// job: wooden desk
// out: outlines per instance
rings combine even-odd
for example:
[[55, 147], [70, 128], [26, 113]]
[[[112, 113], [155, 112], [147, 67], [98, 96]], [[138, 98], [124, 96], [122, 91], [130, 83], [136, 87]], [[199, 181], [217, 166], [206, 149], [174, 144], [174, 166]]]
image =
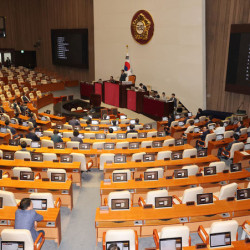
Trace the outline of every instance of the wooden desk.
[[40, 116], [48, 116], [51, 120], [53, 122], [58, 122], [65, 123], [66, 121], [66, 117], [56, 116], [51, 114], [43, 113], [39, 113]]
[[8, 133], [0, 133], [0, 143], [3, 144], [9, 144], [9, 139], [11, 139], [11, 135]]
[[[240, 163], [242, 164], [242, 168], [246, 168], [249, 167], [250, 157], [250, 150], [246, 150], [248, 151], [235, 151], [234, 154], [233, 163]], [[248, 155], [244, 154], [244, 152], [248, 153]]]
[[164, 131], [164, 125], [165, 127], [168, 123], [168, 121], [157, 121], [157, 130], [160, 131]]
[[206, 157], [194, 158], [187, 158], [179, 160], [166, 160], [168, 161], [161, 160], [157, 160], [153, 162], [138, 162], [116, 163], [111, 163], [113, 164], [105, 163], [104, 166], [104, 178], [109, 178], [113, 171], [119, 169], [130, 169], [134, 178], [140, 177], [141, 174], [148, 168], [160, 167], [164, 169], [164, 175], [167, 176], [172, 175], [174, 171], [174, 169], [178, 169], [183, 167], [185, 165], [191, 165], [195, 164], [201, 167], [205, 166], [206, 165], [211, 162], [215, 162], [220, 160], [218, 158], [212, 155], [210, 155]]
[[47, 192], [52, 193], [54, 201], [59, 197], [60, 197], [62, 203], [60, 205], [65, 206], [72, 210], [73, 208], [73, 196], [72, 181], [70, 180], [65, 181], [67, 182], [59, 182], [43, 181], [40, 179], [36, 179], [33, 181], [29, 181], [13, 180], [10, 178], [4, 178], [0, 180], [0, 185], [2, 189], [2, 190], [9, 191], [14, 193], [16, 199], [21, 199], [27, 197], [31, 193], [35, 192], [36, 193], [40, 193]]
[[[102, 241], [103, 232], [108, 231], [106, 230], [128, 227], [131, 229], [136, 230], [139, 237], [147, 237], [153, 235], [153, 229], [157, 229], [159, 232], [164, 226], [171, 225], [184, 225], [188, 226], [191, 232], [197, 232], [198, 226], [202, 224], [205, 227], [209, 227], [215, 221], [233, 219], [237, 220], [240, 225], [246, 220], [249, 220], [250, 216], [249, 212], [250, 206], [249, 200], [235, 201], [218, 200], [211, 204], [198, 206], [198, 205], [187, 206], [186, 204], [181, 204], [175, 205], [171, 208], [155, 209], [145, 209], [142, 207], [132, 207], [128, 210], [120, 211], [109, 210], [108, 212], [101, 212], [99, 206], [96, 210], [95, 224], [97, 241]], [[228, 213], [228, 217], [224, 218], [223, 213]], [[141, 220], [141, 224], [135, 223]], [[184, 220], [180, 218], [186, 218]]]
[[[29, 127], [26, 127], [21, 125], [15, 124], [11, 124], [10, 122], [9, 126], [14, 128], [16, 129], [18, 133], [22, 133], [25, 134], [29, 132], [28, 129], [29, 131]], [[5, 126], [5, 122], [0, 120], [0, 124], [1, 126]], [[8, 142], [9, 144], [9, 141]]]
[[231, 138], [225, 138], [225, 139], [218, 141], [209, 141], [208, 144], [208, 148], [207, 152], [208, 154], [217, 155], [218, 153], [218, 149], [222, 147], [226, 147], [226, 146], [235, 139]]
[[[45, 232], [45, 238], [48, 239], [53, 240], [58, 243], [57, 244], [59, 247], [61, 240], [61, 223], [60, 212], [60, 208], [48, 208], [48, 210], [44, 211], [38, 211], [37, 209], [37, 213], [42, 214], [44, 218], [43, 221], [37, 223], [38, 228], [36, 229], [39, 230], [44, 230]], [[6, 225], [0, 225], [0, 231], [1, 233], [3, 229], [12, 229], [14, 228], [15, 216], [15, 212], [17, 209], [17, 207], [3, 207], [3, 209], [0, 209], [0, 220], [2, 220], [6, 221]]]
[[65, 87], [65, 83], [62, 81], [54, 83], [40, 84], [36, 85], [37, 90], [40, 90], [42, 93], [47, 92], [54, 91], [63, 90]]
[[73, 183], [75, 183], [80, 186], [81, 186], [81, 177], [80, 162], [66, 163], [48, 161], [38, 162], [30, 161], [26, 161], [18, 159], [10, 160], [6, 160], [0, 159], [0, 169], [4, 170], [8, 170], [8, 171], [12, 177], [12, 171], [9, 171], [14, 167], [18, 166], [19, 167], [29, 167], [36, 173], [40, 173], [42, 178], [47, 178], [47, 170], [50, 169], [65, 169], [67, 174], [72, 174]]
[[196, 145], [196, 141], [200, 139], [201, 133], [188, 133], [187, 136], [187, 143], [195, 147]]
[[[51, 128], [51, 122], [49, 121], [44, 121], [37, 119], [36, 120], [37, 125], [42, 127], [43, 130], [47, 130], [47, 129]], [[20, 115], [19, 114], [19, 118], [23, 119], [23, 120], [27, 121], [31, 118], [26, 116]]]
[[238, 183], [238, 186], [242, 188], [247, 188], [248, 182], [246, 179], [250, 177], [250, 172], [244, 169], [243, 171], [231, 173], [219, 173], [215, 175], [209, 176], [189, 176], [188, 178], [178, 179], [169, 179], [161, 178], [156, 181], [140, 181], [130, 180], [126, 182], [112, 182], [109, 184], [103, 182], [105, 181], [101, 181], [100, 188], [101, 204], [104, 205], [104, 199], [107, 198], [110, 192], [119, 191], [129, 190], [132, 198], [133, 204], [138, 204], [138, 200], [140, 196], [146, 199], [146, 195], [148, 191], [164, 189], [168, 190], [169, 195], [176, 195], [180, 197], [182, 196], [185, 189], [190, 188], [194, 186], [200, 186], [204, 188], [204, 193], [214, 192], [218, 192], [222, 185], [220, 182], [224, 182], [223, 185], [228, 184], [234, 182]]

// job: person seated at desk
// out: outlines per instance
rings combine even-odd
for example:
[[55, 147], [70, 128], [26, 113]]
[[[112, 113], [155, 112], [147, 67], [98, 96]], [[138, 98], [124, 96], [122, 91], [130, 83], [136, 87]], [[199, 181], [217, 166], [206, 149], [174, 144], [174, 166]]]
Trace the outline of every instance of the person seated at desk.
[[30, 100], [25, 94], [24, 92], [23, 95], [22, 94], [21, 98], [24, 103], [26, 103], [30, 102]]
[[63, 142], [63, 141], [60, 135], [57, 134], [59, 134], [59, 130], [58, 129], [54, 129], [53, 134], [51, 137], [51, 139], [54, 143]]
[[135, 125], [140, 125], [139, 120], [139, 118], [136, 118], [135, 121]]
[[238, 134], [239, 135], [240, 135], [240, 131], [243, 127], [244, 129], [243, 121], [239, 121], [237, 124], [237, 126], [234, 130], [234, 132]]
[[109, 128], [108, 131], [110, 134], [113, 133], [113, 128]]
[[210, 130], [206, 127], [208, 126], [203, 126], [202, 128], [201, 137], [200, 135], [200, 140], [197, 140], [196, 143], [196, 148], [203, 147], [205, 144], [205, 140], [207, 135], [210, 134]]
[[171, 98], [167, 101], [170, 102], [174, 102], [174, 107], [177, 107], [177, 100], [174, 93], [173, 92]]
[[24, 141], [23, 141], [20, 143], [21, 149], [20, 151], [23, 151], [30, 152], [30, 150], [27, 150], [27, 143]]
[[144, 83], [140, 83], [139, 86], [139, 90], [147, 91], [147, 87], [144, 85], [142, 84]]
[[213, 123], [212, 118], [213, 120], [213, 116], [211, 115], [209, 115], [208, 119], [207, 117], [205, 121], [206, 121], [205, 127], [206, 126], [207, 126], [212, 123]]
[[21, 201], [19, 206], [15, 213], [15, 224], [14, 228], [17, 229], [26, 229], [30, 231], [34, 242], [36, 242], [35, 241], [41, 232], [44, 236], [45, 234], [46, 233], [42, 230], [36, 231], [37, 226], [37, 222], [41, 221], [43, 220], [43, 216], [39, 214], [34, 210], [33, 211], [33, 206], [32, 202], [30, 198], [23, 198]]
[[5, 127], [10, 130], [12, 135], [16, 134], [16, 129], [12, 127], [9, 126], [10, 123], [9, 120], [5, 120]]
[[68, 121], [69, 125], [74, 126], [79, 126], [80, 124], [79, 120], [75, 118], [77, 117], [74, 116], [70, 121], [69, 119], [69, 123]]
[[119, 80], [121, 81], [119, 82], [126, 81], [127, 75], [123, 69], [121, 71], [121, 75]]
[[120, 128], [121, 127], [117, 126], [118, 122], [117, 120], [112, 120], [111, 122], [111, 126], [117, 128], [115, 129], [120, 130]]
[[160, 94], [159, 96], [158, 91], [154, 91], [154, 98], [158, 98], [159, 100], [160, 96]]
[[225, 128], [223, 122], [219, 121], [221, 122], [217, 122], [216, 125], [216, 129], [215, 127], [214, 132], [216, 135], [220, 134], [224, 134], [225, 130]]
[[115, 83], [115, 81], [113, 77], [114, 76], [110, 76], [109, 82], [114, 83]]
[[[233, 137], [234, 137], [234, 141], [230, 142], [226, 147], [219, 148], [217, 156], [219, 158], [226, 156], [224, 157], [229, 157], [231, 148], [234, 143], [238, 143], [239, 141], [239, 136], [238, 134], [234, 134]], [[225, 156], [222, 156], [222, 152], [223, 154]]]
[[201, 115], [202, 117], [202, 112], [203, 112], [201, 108], [198, 108], [197, 114], [196, 115], [194, 119], [199, 119], [200, 117]]
[[87, 131], [91, 130], [91, 126], [92, 120], [91, 118], [88, 118], [86, 122], [87, 127], [86, 125], [85, 130], [89, 130]]
[[35, 132], [34, 128], [30, 127], [29, 129], [29, 133], [27, 135], [26, 133], [26, 138], [31, 139], [33, 141], [40, 141], [40, 139], [35, 133]]
[[188, 114], [189, 113], [184, 113], [184, 118], [183, 122], [185, 125], [188, 119], [189, 119]]
[[101, 78], [98, 80], [99, 81], [97, 82], [102, 84], [103, 82]]
[[129, 128], [131, 129], [127, 131], [126, 134], [126, 135], [130, 133], [139, 133], [137, 132], [139, 131], [135, 130], [135, 126], [132, 124], [130, 124]]
[[38, 127], [37, 126], [36, 120], [34, 115], [35, 114], [31, 112], [30, 115], [30, 119], [27, 121], [30, 121], [33, 125], [34, 128]]
[[78, 130], [74, 130], [73, 133], [73, 138], [72, 136], [71, 141], [76, 141], [82, 143], [84, 142], [82, 140], [79, 136], [78, 138], [79, 134], [79, 131]]
[[194, 122], [195, 121], [191, 120], [188, 127], [184, 132], [183, 134], [183, 138], [186, 138], [187, 137], [187, 133], [191, 126], [192, 128], [196, 127], [194, 126]]
[[162, 95], [161, 100], [166, 101], [167, 101], [167, 99], [165, 93], [166, 92], [162, 92]]
[[164, 130], [166, 134], [166, 135], [170, 135], [170, 130], [171, 124], [174, 120], [175, 122], [175, 117], [173, 113], [171, 113], [171, 115], [170, 113], [168, 117], [168, 121], [167, 125], [164, 126]]

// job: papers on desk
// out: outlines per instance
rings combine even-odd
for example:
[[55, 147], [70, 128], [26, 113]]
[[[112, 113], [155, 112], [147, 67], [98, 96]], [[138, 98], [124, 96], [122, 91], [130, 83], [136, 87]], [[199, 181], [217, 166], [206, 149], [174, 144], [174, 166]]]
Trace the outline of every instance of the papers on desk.
[[248, 155], [250, 154], [245, 151], [240, 152], [244, 155]]
[[133, 83], [130, 81], [122, 81], [122, 85], [129, 85]]

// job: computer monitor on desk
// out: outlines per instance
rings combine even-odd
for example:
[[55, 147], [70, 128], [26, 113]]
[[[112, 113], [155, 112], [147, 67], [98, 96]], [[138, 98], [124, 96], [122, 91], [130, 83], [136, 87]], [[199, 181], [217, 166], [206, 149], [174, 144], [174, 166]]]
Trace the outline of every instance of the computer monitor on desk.
[[131, 119], [130, 122], [130, 124], [135, 124], [135, 119]]
[[66, 180], [66, 173], [51, 173], [51, 181], [54, 182], [65, 182]]
[[224, 134], [217, 134], [216, 137], [216, 141], [219, 141], [224, 139]]
[[114, 163], [126, 163], [126, 155], [115, 155], [114, 158]]
[[241, 163], [233, 163], [231, 164], [230, 165], [230, 172], [237, 172], [242, 171], [242, 167]]
[[147, 138], [147, 133], [145, 132], [140, 132], [142, 133], [138, 133], [138, 138]]
[[199, 205], [212, 204], [213, 202], [213, 193], [204, 193], [202, 194], [197, 194], [197, 205]]
[[20, 180], [30, 181], [34, 181], [34, 172], [30, 171], [20, 171]]
[[163, 142], [161, 141], [153, 141], [152, 144], [152, 148], [158, 148], [163, 147]]
[[250, 199], [250, 188], [245, 188], [247, 189], [238, 189], [237, 192], [237, 200], [241, 200]]
[[92, 120], [91, 123], [93, 125], [98, 125], [99, 123], [99, 121], [97, 120]]
[[123, 173], [113, 173], [113, 182], [127, 182], [127, 173], [125, 172]]
[[158, 180], [158, 171], [147, 171], [145, 172], [144, 173], [144, 180], [147, 181], [153, 181]]
[[43, 154], [41, 153], [31, 153], [31, 161], [35, 161], [42, 162], [43, 160]]
[[188, 170], [186, 169], [178, 169], [174, 170], [174, 176], [176, 179], [183, 178], [188, 178]]
[[178, 127], [179, 126], [181, 127], [185, 125], [183, 121], [179, 121], [178, 123]]
[[91, 131], [99, 131], [99, 126], [91, 126]]
[[158, 208], [163, 208], [172, 207], [172, 196], [167, 196], [163, 197], [155, 197], [155, 206], [156, 210]]
[[126, 115], [122, 115], [121, 114], [120, 119], [127, 119], [127, 116]]
[[59, 143], [55, 143], [54, 146], [55, 149], [65, 149], [65, 142], [57, 142]]
[[207, 166], [209, 167], [204, 167], [204, 176], [209, 175], [215, 175], [217, 173], [216, 170], [216, 166]]
[[126, 133], [117, 133], [117, 139], [126, 139]]
[[64, 154], [60, 156], [60, 162], [67, 163], [72, 163], [73, 161], [73, 156], [68, 154]]
[[47, 210], [47, 199], [37, 199], [31, 198], [32, 203], [33, 205], [33, 209], [38, 210]]
[[125, 198], [127, 199], [111, 199], [111, 210], [129, 210], [129, 199]]
[[200, 128], [198, 127], [194, 127], [193, 133], [194, 132], [195, 133], [199, 133], [200, 132]]
[[85, 150], [89, 150], [90, 148], [90, 143], [80, 143], [79, 148], [80, 149]]
[[3, 154], [3, 159], [6, 160], [14, 160], [14, 151], [4, 151]]
[[163, 131], [158, 131], [157, 133], [157, 137], [163, 137], [167, 134]]
[[25, 120], [22, 124], [22, 126], [28, 127], [27, 126], [29, 125], [27, 121], [26, 123]]
[[129, 149], [138, 149], [139, 147], [139, 142], [130, 142], [129, 145]]
[[36, 131], [35, 133], [38, 137], [42, 137], [43, 136], [43, 132], [40, 131]]
[[0, 130], [1, 133], [7, 133], [7, 128], [1, 127]]
[[207, 149], [201, 149], [197, 151], [197, 157], [206, 157], [207, 155]]
[[159, 249], [162, 250], [181, 250], [182, 248], [182, 239], [181, 237], [177, 237], [175, 238], [169, 238], [159, 239]]
[[113, 150], [115, 147], [115, 143], [104, 143], [104, 149], [109, 150]]
[[30, 147], [33, 148], [41, 148], [41, 142], [39, 141], [32, 141]]
[[231, 233], [229, 232], [223, 232], [221, 233], [211, 233], [210, 236], [210, 248], [223, 247], [232, 245], [231, 244]]
[[25, 243], [22, 241], [2, 241], [1, 244], [1, 250], [25, 250]]
[[96, 139], [105, 139], [106, 137], [107, 136], [103, 133], [96, 133], [95, 137], [96, 135]]
[[152, 129], [152, 124], [144, 124], [143, 129], [147, 130]]
[[106, 248], [107, 250], [110, 249], [115, 249], [126, 250], [130, 250], [130, 245], [129, 243], [131, 242], [127, 241], [108, 241], [110, 242], [106, 242]]
[[183, 152], [175, 151], [177, 152], [172, 152], [171, 157], [172, 160], [179, 160], [183, 158]]
[[143, 157], [143, 162], [150, 162], [155, 161], [155, 155], [153, 154], [144, 154]]
[[250, 143], [246, 143], [244, 146], [244, 150], [247, 151], [245, 150], [250, 150]]
[[[114, 132], [115, 131], [118, 131], [118, 127], [116, 126], [111, 126], [108, 128], [112, 128]], [[117, 138], [120, 139], [124, 139], [122, 138]]]
[[184, 144], [184, 139], [176, 139], [175, 142], [175, 146], [185, 145]]

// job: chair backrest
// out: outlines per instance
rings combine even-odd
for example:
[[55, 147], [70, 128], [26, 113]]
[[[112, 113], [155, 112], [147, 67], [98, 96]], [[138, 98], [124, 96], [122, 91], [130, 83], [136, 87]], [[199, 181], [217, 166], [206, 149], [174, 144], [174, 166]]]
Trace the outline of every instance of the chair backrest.
[[196, 187], [194, 188], [190, 188], [185, 190], [183, 194], [182, 203], [185, 204], [187, 203], [185, 202], [193, 201], [197, 203], [197, 194], [202, 194], [203, 192], [203, 188], [201, 187]]
[[114, 158], [115, 154], [111, 153], [103, 153], [105, 154], [101, 154], [100, 157], [100, 165], [99, 169], [102, 170], [104, 169], [104, 163], [108, 162], [106, 161], [113, 162], [114, 162]]
[[106, 138], [109, 139], [116, 139], [117, 138], [117, 134], [115, 133], [110, 133], [106, 135]]
[[196, 165], [191, 165], [189, 166], [185, 166], [181, 169], [187, 169], [188, 171], [188, 176], [193, 176], [197, 174], [199, 169], [200, 168]]
[[8, 191], [4, 191], [0, 190], [0, 197], [3, 197], [3, 206], [17, 206], [17, 202], [16, 201], [13, 193]]
[[126, 173], [127, 175], [127, 180], [131, 180], [131, 171], [128, 169], [123, 169], [119, 170], [114, 170], [112, 174], [112, 181], [114, 181], [113, 176], [113, 174], [119, 174]]
[[172, 151], [159, 151], [157, 155], [157, 160], [165, 160], [163, 159], [167, 158], [171, 159], [171, 155]]
[[121, 119], [120, 122], [120, 124], [129, 124], [130, 120], [131, 119]]
[[106, 142], [94, 142], [92, 146], [93, 149], [103, 149], [104, 147], [104, 143]]
[[78, 148], [79, 149], [80, 142], [74, 141], [70, 141], [66, 142], [67, 149], [68, 148]]
[[71, 153], [70, 155], [74, 156], [73, 157], [73, 162], [79, 162], [82, 164], [80, 165], [81, 171], [87, 171], [86, 164], [86, 158], [84, 154], [78, 153]]
[[138, 138], [138, 133], [128, 133], [127, 136], [127, 138]]
[[164, 140], [163, 145], [163, 147], [171, 145], [175, 145], [175, 139], [166, 139], [168, 140]]
[[136, 246], [135, 241], [136, 243], [135, 235], [135, 231], [131, 229], [122, 229], [118, 230], [109, 230], [106, 232], [106, 236], [105, 240], [106, 242], [119, 241], [129, 241], [130, 250], [136, 250]]
[[46, 130], [44, 131], [43, 132], [43, 136], [52, 136], [53, 135], [53, 131], [50, 131]]
[[64, 124], [63, 127], [63, 129], [69, 130], [67, 129], [72, 130], [73, 129], [72, 125], [66, 124]]
[[95, 138], [95, 133], [84, 133], [84, 138], [86, 139]]
[[188, 126], [186, 130], [185, 129], [185, 134], [187, 134], [191, 132], [193, 132], [195, 126]]
[[216, 173], [224, 172], [222, 171], [225, 169], [226, 165], [224, 161], [219, 161], [221, 162], [212, 162], [208, 165], [211, 166], [216, 166]]
[[142, 141], [141, 144], [141, 148], [152, 147], [152, 145], [153, 141]]
[[229, 131], [225, 131], [224, 136], [224, 138], [232, 138], [234, 133], [234, 131], [230, 131], [232, 130]]
[[50, 180], [51, 180], [51, 174], [54, 173], [65, 173], [66, 175], [66, 170], [64, 169], [48, 169], [47, 171], [47, 175]]
[[54, 149], [54, 142], [50, 140], [43, 139], [42, 141], [41, 139], [41, 147], [53, 147]]
[[47, 201], [47, 208], [52, 208], [56, 207], [54, 205], [53, 195], [50, 193], [31, 193], [30, 196], [31, 199], [46, 199]]
[[241, 128], [240, 131], [241, 136], [242, 135], [247, 134], [247, 129], [249, 128]]
[[147, 192], [146, 200], [146, 204], [152, 204], [155, 208], [155, 198], [160, 197], [164, 197], [168, 196], [168, 191], [166, 190], [153, 190], [155, 191], [151, 191]]
[[23, 171], [31, 172], [33, 170], [31, 168], [27, 167], [14, 167], [12, 171], [13, 171], [13, 176], [18, 177], [20, 180], [20, 172]]
[[171, 123], [171, 127], [179, 126], [178, 125], [178, 121], [172, 121]]
[[189, 158], [193, 156], [195, 156], [196, 158], [197, 154], [197, 149], [195, 148], [191, 149], [185, 149], [183, 152], [183, 158]]
[[189, 246], [189, 238], [190, 230], [188, 226], [171, 226], [167, 227], [163, 227], [159, 235], [159, 237], [160, 239], [171, 238], [181, 237], [182, 239], [182, 246], [184, 247]]
[[125, 142], [127, 141], [123, 142], [117, 142], [116, 144], [116, 148], [122, 149], [120, 148], [127, 147], [128, 149], [129, 145], [129, 142]]
[[164, 169], [162, 168], [148, 168], [148, 170], [147, 168], [145, 172], [148, 172], [157, 171], [158, 175], [158, 179], [161, 178], [165, 177], [164, 176]]
[[30, 146], [32, 141], [32, 139], [26, 138], [21, 138], [20, 141], [20, 143], [24, 141], [27, 143], [27, 146]]
[[240, 151], [238, 150], [244, 149], [244, 143], [242, 142], [238, 142], [240, 143], [234, 143], [231, 148], [230, 153], [230, 158], [233, 158], [234, 156], [234, 152], [236, 151]]
[[57, 155], [54, 153], [43, 153], [43, 161], [50, 161], [57, 160]]
[[26, 151], [16, 151], [14, 154], [14, 158], [17, 159], [19, 159], [24, 160], [25, 158], [30, 159], [31, 159], [31, 157], [30, 152]]
[[34, 250], [34, 242], [30, 231], [26, 229], [4, 229], [1, 233], [2, 242], [3, 241], [12, 241], [16, 242], [17, 241], [24, 242], [25, 248], [25, 250]]
[[144, 152], [139, 152], [141, 153], [136, 153], [132, 155], [131, 161], [134, 161], [139, 160], [143, 161], [143, 155], [147, 153]]
[[250, 136], [249, 138], [248, 136], [247, 141], [246, 143], [250, 143]]
[[193, 121], [194, 123], [194, 119], [190, 118], [192, 119], [188, 119], [186, 122], [187, 126], [189, 124], [191, 124], [189, 123]]
[[139, 130], [143, 128], [143, 125], [135, 125], [135, 130]]
[[206, 120], [206, 116], [200, 116], [199, 118], [200, 122], [202, 122]]
[[[73, 137], [73, 132], [63, 132], [63, 137], [65, 138], [69, 138]], [[70, 126], [71, 126], [71, 125], [70, 124]]]
[[221, 187], [219, 194], [219, 200], [225, 200], [229, 197], [235, 197], [236, 192], [237, 190], [238, 184], [236, 183], [231, 183]]
[[236, 238], [238, 227], [238, 222], [235, 220], [229, 220], [225, 221], [221, 221], [213, 222], [210, 228], [209, 233], [210, 234], [215, 233], [230, 232], [231, 234], [231, 241], [236, 241], [237, 238]]
[[151, 132], [147, 132], [147, 137], [150, 137], [157, 136], [157, 131], [149, 131]]
[[205, 146], [203, 147], [207, 148], [208, 146], [208, 142], [214, 140], [216, 140], [216, 134], [215, 133], [211, 133], [211, 134], [206, 135], [205, 142]]
[[122, 191], [110, 192], [108, 196], [108, 204], [109, 208], [111, 208], [112, 200], [113, 199], [129, 199], [129, 208], [131, 205], [131, 195], [129, 191], [125, 190], [126, 191]]

